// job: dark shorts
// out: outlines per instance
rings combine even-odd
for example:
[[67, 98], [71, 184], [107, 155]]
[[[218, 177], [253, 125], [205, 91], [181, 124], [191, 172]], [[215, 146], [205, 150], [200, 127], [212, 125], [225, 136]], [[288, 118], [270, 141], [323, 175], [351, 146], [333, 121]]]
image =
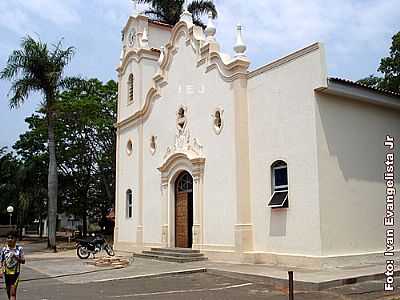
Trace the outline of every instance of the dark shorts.
[[17, 274], [4, 274], [4, 280], [6, 287], [10, 287], [14, 286], [17, 287], [19, 282], [19, 273], [15, 273]]

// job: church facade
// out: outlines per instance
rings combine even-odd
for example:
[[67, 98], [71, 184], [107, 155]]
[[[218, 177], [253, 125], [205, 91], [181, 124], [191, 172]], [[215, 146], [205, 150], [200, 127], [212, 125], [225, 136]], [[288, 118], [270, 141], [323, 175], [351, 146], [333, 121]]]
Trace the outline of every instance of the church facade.
[[[123, 30], [123, 48], [117, 70], [119, 83], [117, 134], [117, 163], [115, 248], [119, 250], [139, 251], [154, 247], [175, 247], [199, 249], [211, 259], [315, 267], [346, 264], [383, 258], [385, 231], [383, 220], [386, 211], [384, 175], [386, 149], [384, 144], [387, 134], [400, 141], [400, 95], [370, 88], [345, 80], [327, 77], [323, 44], [316, 43], [251, 71], [241, 27], [237, 27], [237, 38], [233, 58], [221, 52], [211, 17], [206, 29], [193, 25], [190, 13], [185, 11], [175, 27], [153, 21], [142, 15], [131, 16]], [[395, 161], [399, 165], [399, 144]], [[398, 172], [395, 186], [400, 189]]]

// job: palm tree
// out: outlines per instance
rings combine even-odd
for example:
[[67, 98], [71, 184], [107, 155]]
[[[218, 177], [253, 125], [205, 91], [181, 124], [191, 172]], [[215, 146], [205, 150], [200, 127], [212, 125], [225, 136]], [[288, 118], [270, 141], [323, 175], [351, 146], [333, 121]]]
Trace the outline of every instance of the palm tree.
[[[150, 8], [144, 11], [144, 14], [155, 20], [163, 22], [172, 25], [174, 25], [179, 22], [182, 13], [185, 0], [138, 0], [138, 3], [150, 4]], [[212, 1], [202, 0], [193, 0], [188, 6], [188, 11], [192, 13], [193, 19], [194, 24], [205, 27], [204, 23], [201, 20], [201, 16], [206, 14], [211, 11], [213, 15], [213, 19], [217, 17], [217, 13], [215, 5]]]
[[57, 93], [68, 83], [70, 79], [63, 76], [64, 69], [71, 59], [74, 53], [74, 47], [69, 47], [63, 50], [61, 40], [49, 50], [48, 45], [40, 40], [37, 41], [28, 35], [22, 39], [21, 45], [21, 49], [13, 51], [9, 57], [6, 66], [0, 73], [0, 79], [10, 80], [12, 84], [8, 95], [10, 108], [17, 108], [24, 103], [32, 92], [39, 92], [43, 95], [43, 100], [41, 104], [46, 114], [48, 131], [48, 149], [49, 157], [48, 180], [48, 247], [56, 251], [56, 231], [57, 209], [58, 179], [57, 170], [54, 127], [55, 128], [56, 115], [55, 106]]

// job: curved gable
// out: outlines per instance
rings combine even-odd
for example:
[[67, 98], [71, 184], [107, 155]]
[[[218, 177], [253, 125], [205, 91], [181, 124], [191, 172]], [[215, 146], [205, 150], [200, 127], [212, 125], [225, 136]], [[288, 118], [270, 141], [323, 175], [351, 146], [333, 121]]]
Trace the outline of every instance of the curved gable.
[[[215, 42], [207, 42], [202, 28], [188, 23], [184, 21], [180, 21], [173, 27], [169, 41], [165, 46], [164, 53], [159, 54], [163, 57], [159, 61], [159, 68], [157, 73], [153, 76], [151, 86], [145, 93], [145, 99], [141, 108], [129, 117], [117, 123], [115, 127], [124, 127], [129, 124], [133, 124], [139, 119], [150, 113], [154, 100], [161, 95], [161, 90], [168, 82], [168, 76], [171, 65], [179, 49], [178, 45], [181, 39], [184, 39], [185, 44], [191, 48], [195, 58], [192, 64], [198, 68], [205, 65], [205, 72], [207, 73], [215, 68], [224, 81], [230, 82], [240, 77], [247, 77], [250, 63], [246, 58], [230, 58], [219, 52], [219, 45]], [[125, 70], [129, 60], [133, 58], [139, 63], [143, 57], [149, 55], [154, 58], [155, 49], [145, 50], [147, 49], [140, 49], [136, 50], [131, 50], [124, 58], [121, 64], [117, 70], [121, 73]]]

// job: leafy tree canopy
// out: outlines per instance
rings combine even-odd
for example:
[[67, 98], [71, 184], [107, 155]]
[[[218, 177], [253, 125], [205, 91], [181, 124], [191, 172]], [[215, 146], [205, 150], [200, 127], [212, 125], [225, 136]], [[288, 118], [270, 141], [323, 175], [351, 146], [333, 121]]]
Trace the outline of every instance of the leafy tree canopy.
[[400, 31], [392, 37], [392, 44], [390, 48], [389, 56], [381, 59], [380, 65], [377, 71], [383, 74], [383, 77], [379, 77], [372, 75], [366, 78], [357, 81], [371, 87], [379, 88], [398, 93], [400, 93]]
[[[55, 127], [58, 165], [59, 185], [59, 203], [60, 211], [80, 217], [85, 221], [87, 216], [93, 220], [100, 220], [114, 204], [115, 176], [115, 129], [113, 125], [116, 119], [117, 85], [113, 80], [104, 84], [97, 79], [83, 80], [76, 79], [70, 82], [68, 89], [58, 95], [55, 107], [58, 122]], [[45, 170], [47, 163], [47, 120], [43, 111], [39, 111], [25, 120], [29, 125], [29, 130], [20, 136], [14, 148], [24, 162], [35, 162], [37, 167], [42, 166]], [[45, 186], [36, 181], [36, 187]], [[40, 173], [35, 176], [39, 181]]]

